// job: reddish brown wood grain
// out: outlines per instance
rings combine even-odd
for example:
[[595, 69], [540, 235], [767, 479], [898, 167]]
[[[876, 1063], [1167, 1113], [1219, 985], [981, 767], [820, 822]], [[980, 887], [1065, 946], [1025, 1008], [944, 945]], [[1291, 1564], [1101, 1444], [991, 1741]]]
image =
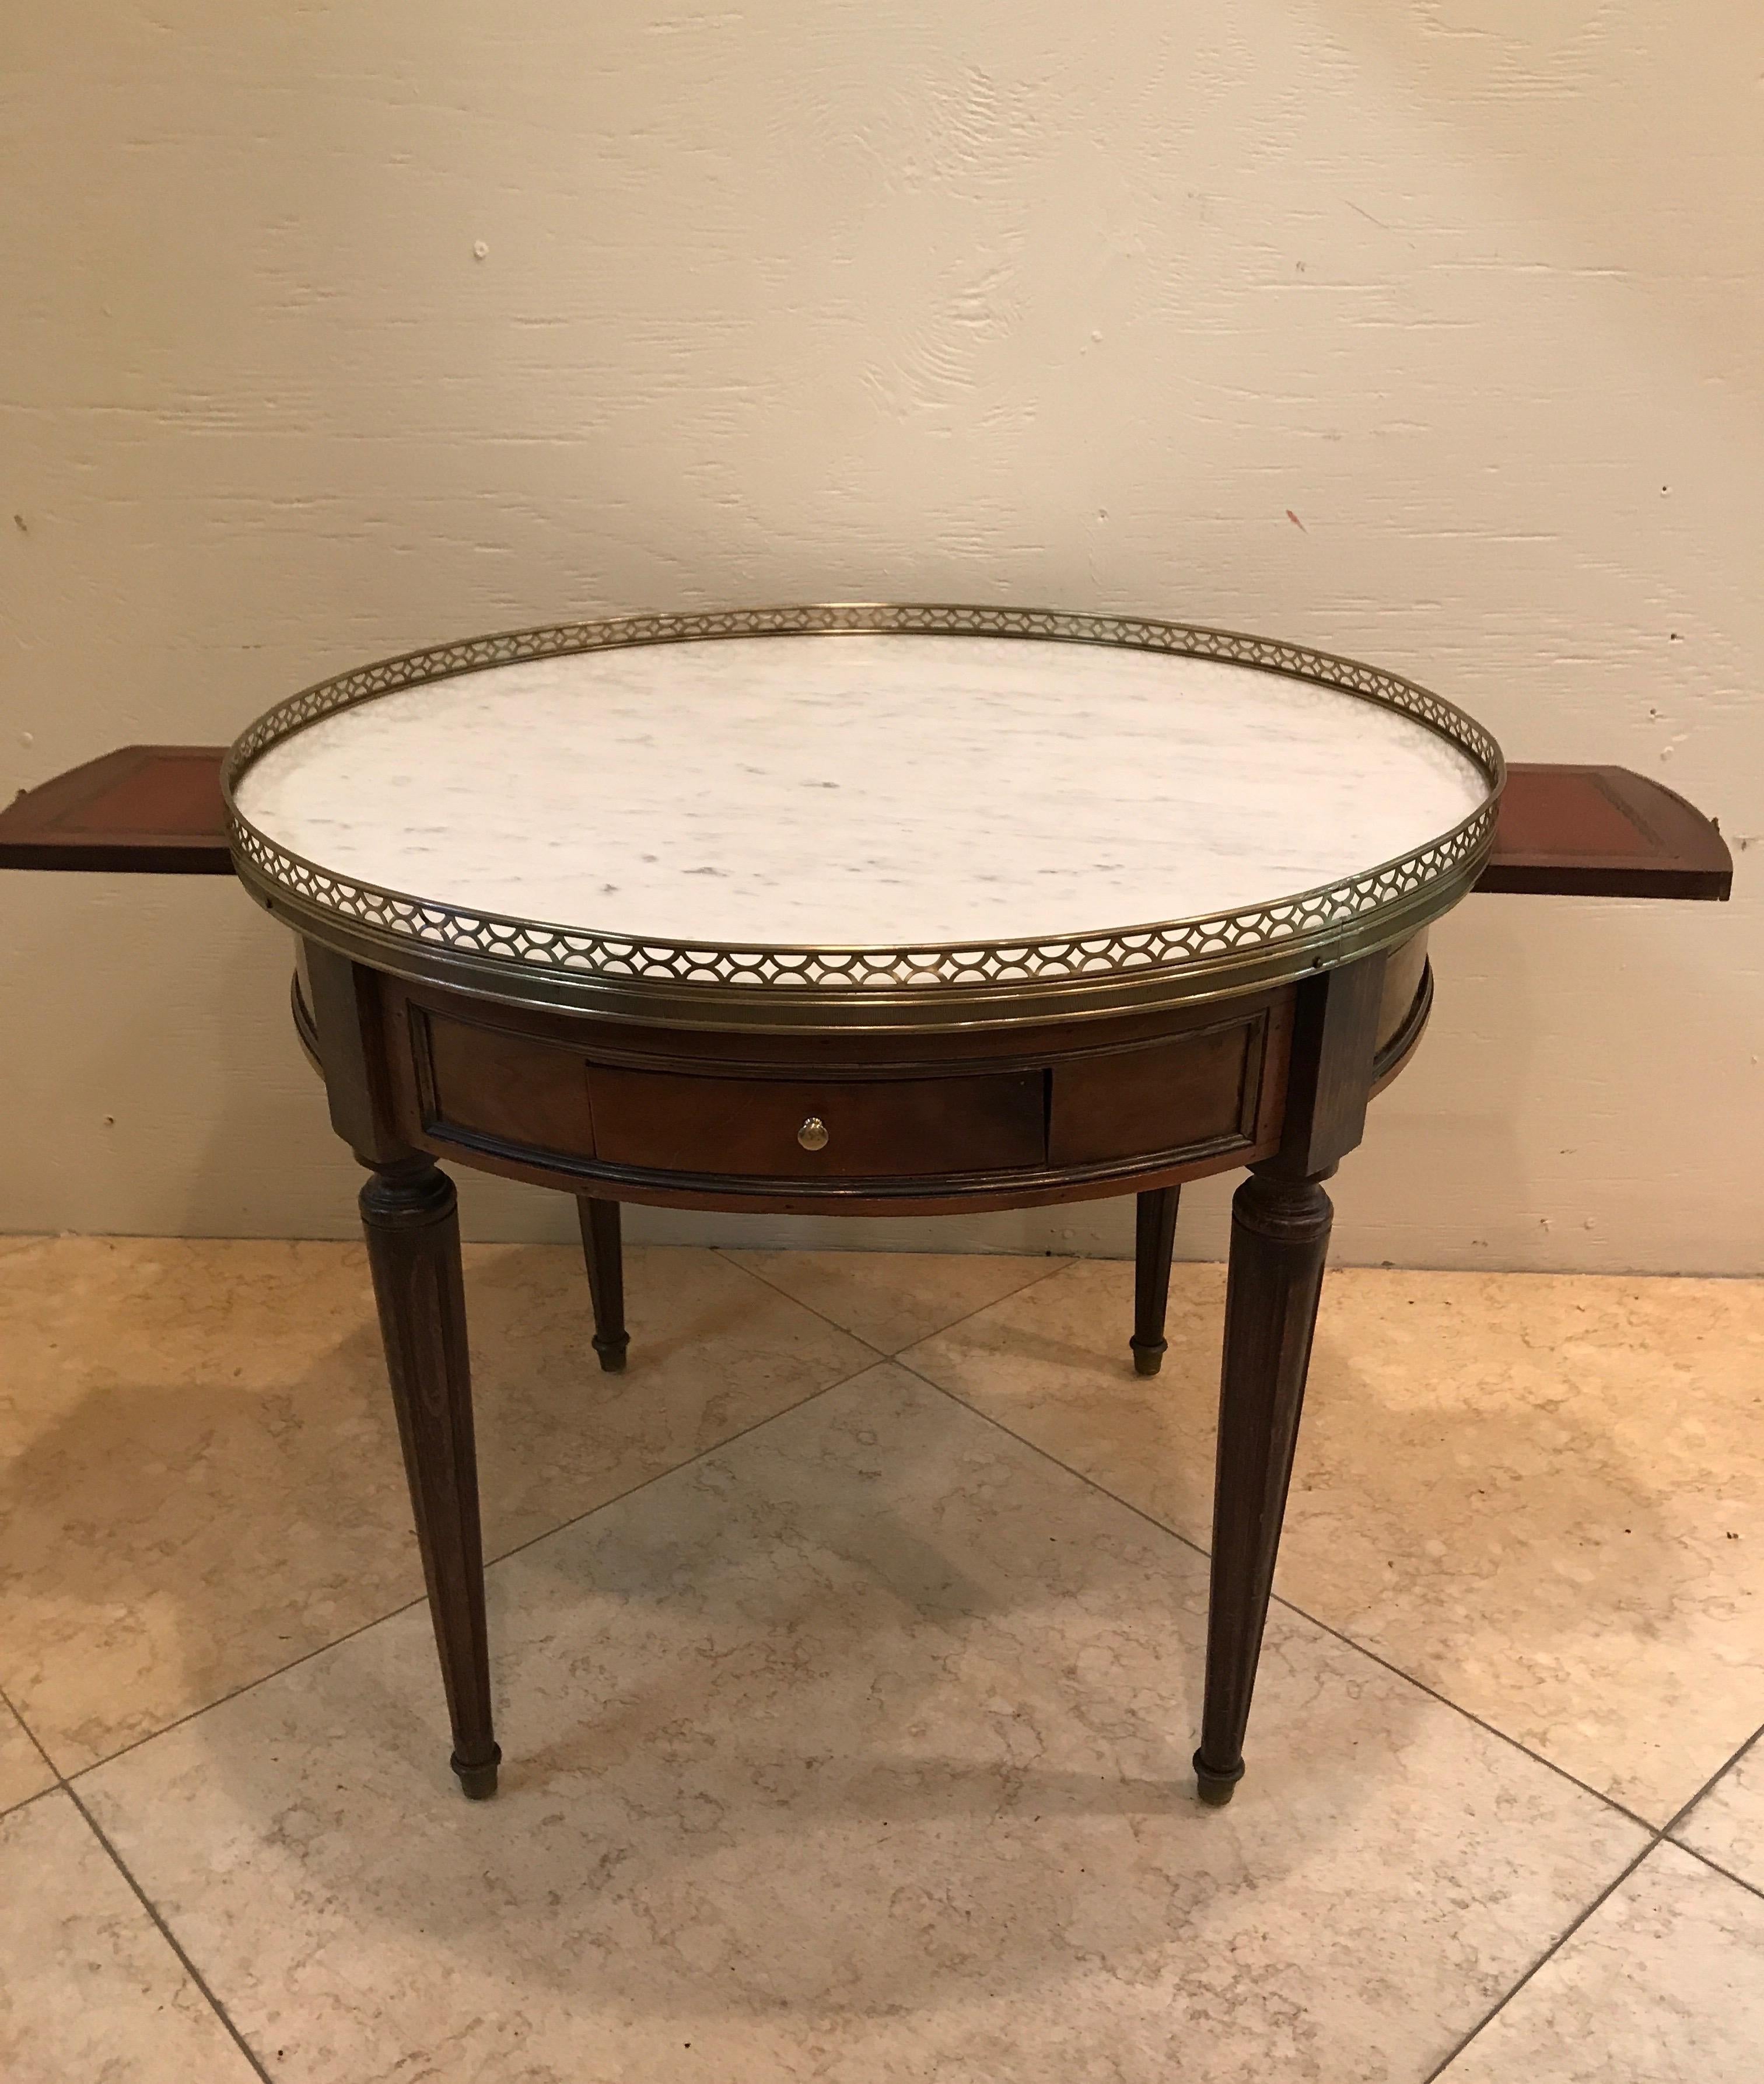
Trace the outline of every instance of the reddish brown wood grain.
[[218, 875], [232, 873], [218, 777], [226, 748], [195, 746], [131, 746], [116, 750], [23, 793], [0, 814], [0, 867], [40, 870]]
[[1247, 1149], [1255, 1140], [1268, 1014], [1265, 1009], [1251, 1017], [1164, 1042], [1083, 1057], [1056, 1066], [1051, 1081], [1047, 1156], [1054, 1166], [1093, 1164], [1161, 1152], [1188, 1154], [1214, 1143], [1220, 1150]]
[[[1009, 1071], [942, 1078], [916, 1077], [857, 1080], [734, 1079], [593, 1065], [586, 1066], [598, 1156], [610, 1164], [655, 1171], [711, 1170], [731, 1176], [802, 1181], [924, 1177], [1039, 1167], [1046, 1157], [1044, 1077], [1039, 1071]], [[811, 1122], [825, 1141], [806, 1149], [802, 1137]]]
[[1616, 766], [1512, 765], [1501, 804], [1494, 854], [1476, 887], [1483, 892], [1718, 900], [1730, 896], [1732, 870], [1731, 854], [1715, 824], [1679, 795], [1650, 778]]

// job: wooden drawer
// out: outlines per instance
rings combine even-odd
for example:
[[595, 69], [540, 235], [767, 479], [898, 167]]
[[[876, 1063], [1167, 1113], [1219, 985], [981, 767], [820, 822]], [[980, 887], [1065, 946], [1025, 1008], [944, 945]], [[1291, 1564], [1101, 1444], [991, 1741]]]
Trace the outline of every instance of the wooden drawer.
[[1258, 1141], [1268, 1033], [1267, 1013], [1143, 1046], [1076, 1058], [1057, 1065], [1051, 1074], [1048, 1159], [1055, 1167], [1086, 1167], [1162, 1154], [1180, 1160], [1249, 1147]]
[[589, 1033], [561, 1018], [522, 1028], [480, 1016], [476, 1008], [403, 998], [391, 1026], [408, 1034], [410, 1049], [394, 1075], [407, 1136], [478, 1162], [700, 1196], [830, 1194], [924, 1200], [1017, 1178], [1025, 1185], [1194, 1166], [1204, 1171], [1242, 1153], [1265, 1154], [1278, 1136], [1288, 1009], [1281, 994], [1267, 994], [1238, 1012], [1110, 1046], [1068, 1030], [1035, 1037], [1047, 1054], [947, 1071], [814, 1057], [766, 1062], [751, 1043], [707, 1048], [700, 1059], [643, 1060], [650, 1037], [613, 1030]]
[[[937, 1077], [735, 1077], [606, 1065], [562, 1043], [411, 1005], [410, 1017], [416, 1095], [422, 1133], [433, 1139], [516, 1159], [590, 1162], [597, 1166], [698, 1176], [795, 1180], [884, 1180], [1039, 1167], [1046, 1159], [1046, 1073], [1038, 1069]], [[824, 1125], [826, 1142], [800, 1134], [811, 1120]]]
[[[941, 1078], [802, 1080], [734, 1078], [624, 1069], [594, 1063], [587, 1070], [597, 1155], [603, 1163], [658, 1171], [799, 1180], [903, 1178], [1034, 1167], [1045, 1160], [1045, 1074], [1039, 1070]], [[806, 1148], [801, 1133], [810, 1121], [824, 1126], [825, 1145]]]
[[585, 1066], [580, 1051], [519, 1033], [411, 1006], [411, 1035], [421, 1129], [429, 1135], [489, 1151], [591, 1159], [596, 1152]]

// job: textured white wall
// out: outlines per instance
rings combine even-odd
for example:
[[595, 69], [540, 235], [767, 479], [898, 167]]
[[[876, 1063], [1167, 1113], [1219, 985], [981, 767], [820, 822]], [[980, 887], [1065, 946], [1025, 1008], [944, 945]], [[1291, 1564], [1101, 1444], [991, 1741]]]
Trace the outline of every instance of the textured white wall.
[[[1752, 1270], [1764, 1268], [1764, 945], [1756, 877], [1764, 836], [1764, 19], [1755, 0], [1250, 0], [1233, 7], [773, 0], [764, 7], [387, 0], [373, 7], [69, 0], [11, 13], [5, 42], [0, 323], [0, 788], [22, 786], [122, 740], [223, 739], [284, 692], [372, 654], [492, 626], [647, 607], [883, 595], [1165, 612], [1341, 648], [1421, 677], [1483, 716], [1517, 757], [1615, 760], [1661, 776], [1718, 814], [1742, 852], [1730, 908], [1472, 899], [1436, 935], [1440, 997], [1431, 1040], [1341, 1179], [1343, 1256], [1425, 1264]], [[0, 1005], [7, 1125], [0, 1228], [321, 1234], [349, 1226], [353, 1177], [286, 1027], [286, 945], [230, 883], [0, 877]], [[839, 1239], [1125, 1249], [1126, 1209], [1104, 1205], [966, 1224], [844, 1226]], [[479, 1235], [566, 1235], [567, 1205], [480, 1180], [466, 1205]], [[1224, 1190], [1197, 1191], [1179, 1250], [1217, 1252]], [[670, 1234], [755, 1235], [726, 1218]]]

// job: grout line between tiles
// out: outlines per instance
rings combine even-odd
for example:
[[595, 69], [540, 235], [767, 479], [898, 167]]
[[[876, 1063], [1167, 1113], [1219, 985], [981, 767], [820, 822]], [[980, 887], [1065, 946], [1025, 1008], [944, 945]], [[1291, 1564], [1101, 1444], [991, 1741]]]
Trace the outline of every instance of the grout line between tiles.
[[[1761, 1739], [1764, 1739], [1764, 1726], [1760, 1729], [1711, 1775], [1677, 1813], [1665, 1825], [1656, 1825], [1603, 1790], [1587, 1782], [1487, 1719], [1468, 1709], [1375, 1650], [1288, 1599], [1275, 1595], [1271, 1601], [1368, 1658], [1528, 1759], [1542, 1766], [1649, 1833], [1650, 1841], [1638, 1860], [1677, 1827], [1715, 1783]], [[1069, 1465], [1039, 1443], [1017, 1433], [993, 1415], [970, 1403], [927, 1375], [903, 1357], [924, 1341], [914, 1340], [908, 1346], [892, 1353], [886, 1352], [772, 1281], [758, 1270], [736, 1260], [722, 1247], [710, 1247], [726, 1261], [837, 1330], [865, 1346], [881, 1361], [898, 1365], [919, 1381], [948, 1398], [960, 1408], [979, 1417], [1062, 1471], [1130, 1511], [1151, 1526], [1186, 1546], [1210, 1562], [1210, 1552], [1203, 1546], [1112, 1490], [1095, 1478]], [[1019, 1296], [1077, 1262], [1075, 1256], [1050, 1256], [1049, 1266], [1005, 1295], [995, 1298], [926, 1335], [926, 1338], [942, 1336], [950, 1331]], [[827, 1386], [827, 1391], [843, 1385], [837, 1383]], [[789, 1408], [791, 1411], [802, 1408], [801, 1404]], [[856, 1374], [841, 1380], [856, 1379]], [[771, 1423], [769, 1417], [759, 1424]], [[828, 1393], [825, 1389], [814, 1395]]]
[[58, 1794], [71, 1793], [65, 1782], [58, 1779], [49, 1785], [0, 1810], [0, 1825], [34, 1805]]
[[[1612, 1880], [1595, 1896], [1422, 2081], [1435, 2084], [1462, 2052], [1656, 1849], [1705, 1793], [1764, 1735], [1764, 1729], [1754, 1733], [1665, 1826], [1655, 1825], [1419, 1679], [1381, 1655], [1285, 1599], [1271, 1601], [1374, 1663], [1527, 1758], [1632, 1822], [1648, 1833], [1645, 1841]], [[1079, 1481], [1125, 1508], [1148, 1524], [1204, 1558], [1208, 1552], [1192, 1539], [1015, 1431], [991, 1413], [970, 1403], [897, 1355], [896, 1362], [920, 1381]], [[1701, 1853], [1696, 1856], [1712, 1870], [1764, 1899], [1764, 1891], [1743, 1881]]]
[[171, 1929], [77, 1791], [64, 1781], [63, 1789], [187, 1974], [263, 2084], [274, 2084], [274, 2080]]
[[52, 1786], [24, 1798], [19, 1802], [0, 1807], [0, 1817], [6, 1815], [58, 1787], [66, 1787], [66, 1778], [4, 1689], [0, 1688], [0, 1711], [10, 1713], [53, 1777]]
[[1147, 1523], [1205, 1559], [1209, 1552], [1193, 1539], [1111, 1489], [1095, 1478], [1068, 1463], [1043, 1446], [1017, 1432], [995, 1415], [971, 1403], [906, 1360], [896, 1362], [925, 1386], [942, 1395], [963, 1411], [975, 1416], [1085, 1485], [1098, 1492]]
[[[896, 1358], [772, 1282], [751, 1268], [742, 1265], [719, 1247], [708, 1248], [735, 1271], [744, 1274], [859, 1345], [873, 1358], [845, 1375], [821, 1387], [795, 1402], [712, 1444], [687, 1459], [646, 1477], [577, 1514], [485, 1559], [486, 1569], [607, 1507], [633, 1495], [677, 1468], [687, 1468], [776, 1420], [804, 1408], [806, 1404], [857, 1378], [874, 1366]], [[57, 1785], [66, 1786], [163, 1735], [345, 1643], [382, 1624], [424, 1604], [426, 1595], [420, 1593], [272, 1669], [264, 1672], [75, 1769], [72, 1774], [65, 1774], [19, 1715], [17, 1718], [54, 1777]], [[1019, 1294], [1072, 1263], [1069, 1257], [1056, 1257], [1009, 1294]], [[1008, 1298], [999, 1298], [940, 1328], [937, 1336]]]
[[[730, 1265], [863, 1347], [872, 1358], [850, 1373], [819, 1387], [792, 1404], [774, 1412], [679, 1462], [643, 1479], [590, 1507], [485, 1559], [485, 1570], [541, 1541], [637, 1493], [677, 1469], [687, 1468], [769, 1424], [806, 1407], [809, 1404], [867, 1373], [872, 1366], [898, 1360], [800, 1299], [790, 1295], [751, 1268], [742, 1265], [719, 1247], [709, 1248]], [[70, 1787], [71, 1781], [90, 1774], [165, 1735], [345, 1643], [375, 1627], [424, 1604], [426, 1594], [419, 1594], [332, 1638], [216, 1697], [78, 1768], [74, 1773], [64, 1776], [40, 1743], [31, 1737], [60, 1785]], [[1046, 1269], [1034, 1274], [1009, 1295], [1017, 1295], [1073, 1263], [1069, 1258], [1053, 1258]], [[933, 1336], [983, 1312], [1009, 1297], [998, 1298], [945, 1326]], [[909, 1370], [919, 1380], [927, 1379], [914, 1370]]]
[[1326, 1633], [1356, 1650], [1515, 1750], [1589, 1795], [1657, 1838], [1662, 1829], [1605, 1791], [1592, 1785], [1479, 1714], [1466, 1708], [1436, 1688], [1407, 1671], [1390, 1658], [1292, 1602], [1275, 1596], [1274, 1601]]
[[[1372, 1649], [1292, 1602], [1276, 1595], [1270, 1600], [1388, 1671], [1653, 1835], [1663, 1835], [1663, 1829], [1593, 1786]], [[896, 1362], [923, 1383], [1072, 1477], [1125, 1508], [1149, 1525], [1210, 1561], [1209, 1552], [1191, 1537], [1113, 1490], [1094, 1477], [1066, 1463], [1039, 1443], [1017, 1433], [995, 1416], [971, 1404], [898, 1356]]]
[[878, 1347], [861, 1335], [773, 1281], [756, 1269], [730, 1257], [724, 1247], [712, 1247], [722, 1257], [788, 1300], [806, 1310], [827, 1324], [864, 1345], [883, 1360], [899, 1361], [901, 1354], [931, 1337], [939, 1337], [986, 1311], [1016, 1298], [1077, 1262], [1069, 1256], [1049, 1256], [1049, 1264], [1043, 1269], [1030, 1276], [1021, 1286], [992, 1298], [892, 1352]]
[[785, 1406], [713, 1442], [683, 1459], [633, 1484], [576, 1515], [497, 1553], [485, 1565], [498, 1564], [642, 1491], [678, 1472], [690, 1468], [867, 1374], [878, 1363], [872, 1358], [857, 1368]]
[[[869, 1372], [878, 1362], [873, 1358], [857, 1369], [717, 1442], [576, 1514], [485, 1559], [485, 1570], [632, 1496], [679, 1469], [687, 1468]], [[387, 1621], [425, 1604], [426, 1594], [421, 1594], [297, 1656], [78, 1768], [74, 1775], [57, 1777], [72, 1791], [71, 1781], [84, 1777], [163, 1735], [349, 1641]]]
[[1405, 1670], [1390, 1658], [1291, 1602], [1276, 1596], [1275, 1603], [1360, 1654], [1520, 1753], [1615, 1811], [1656, 1839], [1661, 1829], [1604, 1790], [1592, 1785], [1475, 1712], [1466, 1708], [1436, 1688]]
[[1675, 1849], [1686, 1853], [1713, 1871], [1760, 1899], [1764, 1900], [1764, 1887], [1736, 1873], [1708, 1854], [1675, 1840], [1661, 1840], [1672, 1845]]
[[1642, 1848], [1610, 1883], [1597, 1894], [1502, 1996], [1451, 2048], [1443, 2060], [1422, 2081], [1422, 2084], [1436, 2084], [1457, 2058], [1631, 1876], [1661, 1841], [1657, 1833]]
[[752, 1268], [742, 1264], [722, 1247], [713, 1247], [709, 1248], [728, 1265], [768, 1288], [769, 1291], [804, 1310], [817, 1319], [865, 1347], [879, 1362], [894, 1358], [855, 1332], [839, 1324], [819, 1309], [789, 1294]]
[[1661, 1828], [1662, 1835], [1670, 1835], [1686, 1822], [1691, 1813], [1722, 1778], [1740, 1764], [1764, 1736], [1764, 1726], [1761, 1726], [1737, 1748], [1735, 1752], [1720, 1766]]
[[421, 1594], [289, 1660], [286, 1663], [260, 1675], [107, 1753], [65, 1777], [64, 1783], [72, 1793], [74, 1783], [179, 1728], [286, 1674], [424, 1603], [427, 1595]]
[[[577, 1514], [485, 1559], [486, 1569], [609, 1506], [632, 1496], [679, 1468], [687, 1468], [772, 1421], [804, 1408], [808, 1404], [866, 1373], [873, 1366], [896, 1358], [775, 1285], [752, 1269], [742, 1265], [718, 1247], [708, 1248], [734, 1269], [748, 1277], [855, 1342], [873, 1357], [847, 1375], [812, 1391], [793, 1404], [769, 1414], [680, 1462], [648, 1476]], [[82, 1778], [165, 1735], [345, 1643], [375, 1627], [424, 1604], [426, 1595], [421, 1593], [370, 1618], [355, 1627], [218, 1696], [75, 1769], [72, 1774], [64, 1774], [17, 1712], [13, 1711], [59, 1785], [71, 1788], [72, 1780]], [[1046, 1269], [1036, 1273], [1009, 1294], [1017, 1295], [1072, 1263], [1069, 1258], [1053, 1258]], [[935, 1336], [994, 1306], [990, 1302], [941, 1328]]]

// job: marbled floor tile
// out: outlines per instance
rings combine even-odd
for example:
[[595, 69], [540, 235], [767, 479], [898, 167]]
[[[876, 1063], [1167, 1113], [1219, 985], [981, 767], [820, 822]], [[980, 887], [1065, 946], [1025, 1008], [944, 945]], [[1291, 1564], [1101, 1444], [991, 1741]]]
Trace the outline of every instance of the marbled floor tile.
[[450, 1790], [438, 1688], [424, 1616], [403, 1614], [97, 1768], [79, 1784], [217, 1993], [289, 2084], [364, 2084], [396, 2078], [792, 2080], [840, 2084], [970, 2078], [997, 2084], [1420, 2078], [1645, 1842], [1639, 1826], [1338, 1640], [1277, 1610], [1263, 1664], [1249, 1779], [1227, 1811], [1199, 1805], [1190, 1773], [1203, 1629], [1203, 1569], [1191, 1549], [887, 1364], [509, 1559], [490, 1573], [506, 1781], [495, 1802], [468, 1805]]
[[568, 1247], [468, 1247], [467, 1264], [488, 1554], [494, 1556], [650, 1478], [865, 1367], [872, 1357], [864, 1345], [713, 1251], [670, 1247], [635, 1247], [624, 1254], [627, 1320], [631, 1336], [627, 1371], [613, 1376], [602, 1372], [588, 1343], [593, 1327], [581, 1256]]
[[[1327, 1279], [1277, 1590], [1654, 1823], [1664, 1824], [1764, 1720], [1764, 1282], [1347, 1270]], [[1081, 1262], [906, 1353], [904, 1361], [1198, 1542], [1208, 1542], [1224, 1272], [1216, 1266], [1176, 1267], [1165, 1371], [1149, 1382], [1133, 1376], [1119, 1346], [1132, 1269], [1115, 1262]]]
[[0, 2073], [11, 2084], [250, 2084], [255, 2073], [70, 1799], [57, 1792], [0, 1819]]
[[[418, 1596], [422, 1587], [362, 1249], [353, 1245], [68, 1239], [48, 1241], [0, 1264], [0, 1338], [8, 1358], [0, 1389], [0, 1681], [51, 1756], [70, 1773]], [[565, 1247], [477, 1247], [467, 1251], [486, 1543], [492, 1555], [554, 1526], [865, 1365], [869, 1350], [713, 1252], [654, 1248], [629, 1254], [630, 1368], [623, 1377], [603, 1375], [590, 1349], [589, 1301], [579, 1256]]]
[[884, 1353], [890, 1355], [1055, 1272], [1064, 1261], [1043, 1257], [1000, 1255], [745, 1250], [725, 1252], [728, 1256]]
[[1441, 2084], [1753, 2084], [1764, 2072], [1764, 1901], [1668, 1842], [1660, 1844], [1443, 2072]]
[[0, 1812], [12, 1807], [54, 1785], [56, 1776], [22, 1725], [4, 1704], [0, 1702]]
[[1761, 1737], [1732, 1764], [1673, 1832], [1673, 1836], [1753, 1887], [1764, 1891], [1764, 1737]]

